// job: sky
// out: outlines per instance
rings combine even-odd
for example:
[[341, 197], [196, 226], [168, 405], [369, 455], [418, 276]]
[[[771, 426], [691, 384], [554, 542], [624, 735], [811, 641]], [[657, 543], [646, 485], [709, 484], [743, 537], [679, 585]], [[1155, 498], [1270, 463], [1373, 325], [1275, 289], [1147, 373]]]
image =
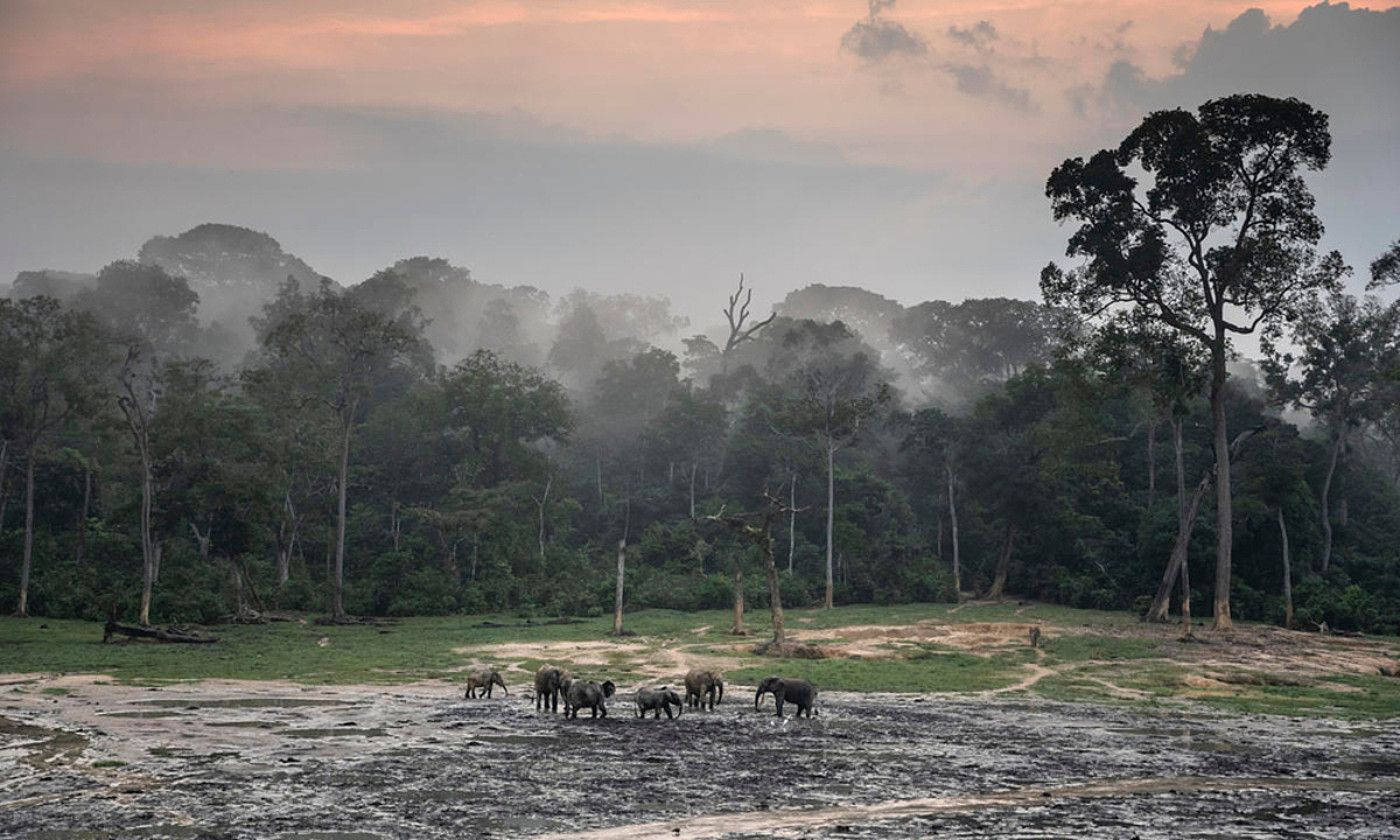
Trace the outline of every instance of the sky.
[[1046, 175], [1062, 160], [1115, 144], [1148, 112], [1242, 91], [1298, 96], [1332, 116], [1334, 164], [1312, 179], [1330, 247], [1338, 247], [1360, 275], [1400, 230], [1400, 7], [1284, 2], [1049, 0], [764, 0], [521, 0], [368, 2], [0, 0], [0, 283], [34, 267], [87, 271], [135, 253], [143, 240], [213, 220], [264, 230], [322, 273], [351, 284], [404, 256], [443, 256], [490, 282], [535, 285], [558, 296], [575, 287], [669, 295], [680, 311], [708, 323], [741, 270], [764, 307], [807, 283], [860, 285], [908, 304], [931, 298], [1035, 296], [1039, 268], [1063, 254], [1067, 231], [1052, 222], [1043, 192]]

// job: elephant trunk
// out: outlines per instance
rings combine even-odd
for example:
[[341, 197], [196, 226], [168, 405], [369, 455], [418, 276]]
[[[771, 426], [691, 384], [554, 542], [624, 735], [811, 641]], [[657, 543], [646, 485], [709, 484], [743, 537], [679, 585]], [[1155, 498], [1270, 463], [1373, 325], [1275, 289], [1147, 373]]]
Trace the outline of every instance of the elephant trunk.
[[758, 711], [761, 698], [765, 691], [761, 688], [755, 693], [754, 707]]
[[724, 685], [723, 681], [717, 681], [716, 686], [717, 692], [716, 703], [722, 702], [724, 693]]

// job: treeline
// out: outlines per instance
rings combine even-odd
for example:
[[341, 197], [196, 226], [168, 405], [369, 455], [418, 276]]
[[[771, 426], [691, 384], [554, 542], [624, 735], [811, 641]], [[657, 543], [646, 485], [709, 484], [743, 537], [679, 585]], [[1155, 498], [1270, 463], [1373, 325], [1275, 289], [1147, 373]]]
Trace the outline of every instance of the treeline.
[[[767, 510], [779, 590], [786, 606], [1020, 596], [1091, 608], [1133, 608], [1161, 621], [1189, 595], [1198, 617], [1230, 607], [1236, 618], [1394, 633], [1400, 624], [1400, 306], [1342, 294], [1339, 268], [1310, 254], [1307, 221], [1288, 217], [1238, 239], [1278, 263], [1283, 230], [1293, 264], [1249, 267], [1244, 255], [1215, 253], [1201, 266], [1228, 307], [1220, 317], [1264, 330], [1263, 358], [1255, 364], [1216, 350], [1212, 303], [1190, 292], [1196, 256], [1188, 242], [1179, 261], [1152, 219], [1170, 228], [1166, 200], [1137, 202], [1113, 173], [1134, 163], [1130, 153], [1061, 167], [1049, 185], [1057, 216], [1084, 224], [1071, 241], [1080, 269], [1047, 269], [1042, 286], [1053, 306], [999, 298], [902, 306], [854, 287], [808, 287], [760, 318], [742, 281], [716, 330], [675, 341], [685, 323], [662, 300], [577, 293], [556, 304], [524, 290], [496, 296], [468, 319], [443, 307], [443, 288], [470, 276], [440, 260], [406, 260], [351, 288], [291, 277], [249, 322], [250, 348], [236, 363], [202, 358], [220, 342], [187, 278], [151, 261], [116, 261], [64, 300], [44, 294], [0, 300], [0, 596], [24, 613], [169, 622], [256, 620], [277, 609], [321, 610], [335, 617], [495, 611], [589, 615], [624, 608], [724, 608], [769, 602], [759, 543], [719, 520]], [[443, 322], [471, 322], [475, 338], [442, 350]], [[1395, 252], [1375, 264], [1378, 285], [1394, 276]], [[1302, 181], [1285, 172], [1276, 185], [1295, 200]], [[1253, 157], [1243, 140], [1214, 153]], [[1145, 169], [1165, 171], [1156, 145]], [[1257, 205], [1283, 213], [1272, 195]]]

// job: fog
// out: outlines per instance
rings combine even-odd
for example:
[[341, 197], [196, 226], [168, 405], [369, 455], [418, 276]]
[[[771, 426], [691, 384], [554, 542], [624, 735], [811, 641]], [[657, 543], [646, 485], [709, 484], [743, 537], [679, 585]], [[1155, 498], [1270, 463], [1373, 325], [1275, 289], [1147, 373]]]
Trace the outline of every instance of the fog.
[[[745, 9], [738, 4], [622, 6], [591, 16], [575, 5], [541, 4], [527, 12], [488, 5], [413, 4], [382, 13], [351, 9], [332, 18], [315, 6], [293, 20], [257, 4], [206, 12], [166, 3], [139, 3], [117, 17], [78, 3], [5, 3], [0, 48], [0, 284], [34, 268], [92, 273], [112, 259], [134, 257], [143, 242], [214, 221], [265, 231], [316, 271], [349, 286], [406, 257], [441, 256], [489, 285], [536, 287], [558, 300], [574, 289], [665, 297], [697, 326], [716, 320], [715, 299], [744, 271], [765, 309], [810, 283], [862, 286], [907, 306], [929, 299], [1000, 296], [1034, 299], [1039, 268], [1064, 252], [1064, 234], [1051, 220], [1042, 185], [1054, 164], [1114, 142], [1154, 107], [1195, 107], [1209, 97], [1239, 90], [1300, 97], [1332, 116], [1334, 163], [1312, 181], [1331, 246], [1360, 268], [1387, 247], [1400, 214], [1400, 109], [1392, 89], [1400, 73], [1400, 9], [1276, 3], [1261, 11], [1210, 3], [1175, 4], [1166, 12], [1136, 3], [1087, 3], [1072, 19], [1048, 4], [1011, 11], [907, 2]], [[581, 53], [578, 38], [608, 54]]]

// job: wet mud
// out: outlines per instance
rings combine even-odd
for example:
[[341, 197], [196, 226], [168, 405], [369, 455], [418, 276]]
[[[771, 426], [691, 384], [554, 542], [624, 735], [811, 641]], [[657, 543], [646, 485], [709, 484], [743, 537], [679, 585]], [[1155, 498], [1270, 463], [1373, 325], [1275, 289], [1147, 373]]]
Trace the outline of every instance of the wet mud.
[[395, 687], [210, 683], [155, 689], [69, 681], [62, 696], [42, 692], [43, 681], [0, 694], [0, 836], [38, 838], [178, 837], [355, 840], [476, 836], [619, 837], [1248, 837], [1344, 838], [1393, 836], [1400, 821], [1400, 724], [1136, 711], [1042, 701], [830, 694], [814, 719], [774, 718], [771, 703], [758, 713], [737, 686], [716, 712], [689, 712], [676, 721], [633, 718], [627, 691], [612, 701], [608, 719], [571, 721], [535, 710], [525, 697], [463, 700], [460, 689], [439, 684]]

